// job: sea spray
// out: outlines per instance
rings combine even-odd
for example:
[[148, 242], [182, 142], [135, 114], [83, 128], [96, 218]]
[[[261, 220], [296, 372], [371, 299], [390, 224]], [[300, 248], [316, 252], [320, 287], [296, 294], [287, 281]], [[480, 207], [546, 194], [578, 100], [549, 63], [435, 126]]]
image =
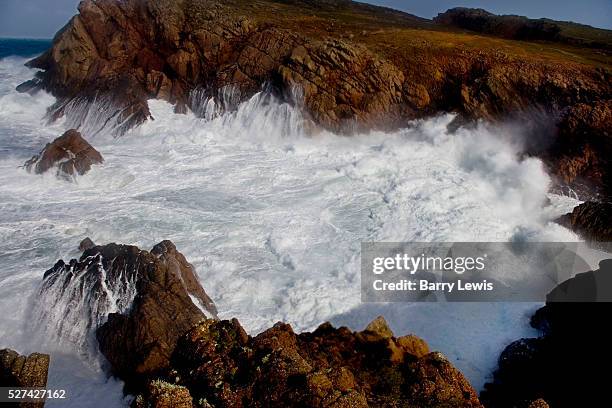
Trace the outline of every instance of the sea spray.
[[[129, 309], [136, 294], [136, 271], [127, 269], [128, 265], [120, 266], [119, 271], [110, 274], [105, 270], [102, 254], [92, 253], [78, 263], [75, 259], [66, 264], [61, 260], [51, 269], [45, 273], [41, 287], [34, 301], [32, 312], [32, 321], [36, 330], [43, 333], [48, 345], [75, 351], [82, 357], [94, 363], [99, 357], [95, 335], [95, 330], [104, 323], [109, 313], [124, 313]], [[109, 263], [113, 265], [114, 260]]]
[[[0, 345], [44, 351], [43, 344], [24, 328], [45, 271], [61, 259], [78, 258], [77, 243], [87, 235], [98, 243], [121, 242], [147, 248], [164, 239], [171, 239], [194, 265], [208, 294], [215, 300], [222, 318], [238, 317], [252, 335], [280, 320], [290, 322], [296, 331], [311, 330], [326, 320], [358, 329], [382, 313], [398, 335], [414, 333], [425, 338], [433, 349], [442, 350], [478, 389], [495, 366], [499, 351], [511, 340], [531, 335], [527, 317], [537, 305], [521, 304], [442, 304], [362, 305], [359, 299], [360, 241], [503, 241], [523, 237], [534, 240], [575, 240], [577, 236], [550, 221], [578, 204], [575, 199], [547, 194], [549, 179], [538, 159], [522, 160], [513, 143], [508, 143], [493, 125], [449, 132], [452, 114], [406, 124], [406, 128], [391, 133], [375, 132], [347, 137], [325, 132], [308, 132], [308, 121], [294, 105], [263, 91], [233, 110], [201, 118], [201, 113], [174, 114], [172, 105], [161, 101], [148, 101], [154, 119], [118, 138], [106, 130], [86, 136], [107, 160], [74, 183], [66, 183], [50, 175], [31, 175], [18, 167], [72, 124], [64, 118], [48, 126], [42, 116], [55, 99], [42, 92], [34, 96], [15, 93], [14, 86], [32, 76], [32, 71], [22, 67], [25, 59], [0, 59], [0, 260], [0, 309], [13, 311], [0, 315]], [[85, 113], [81, 129], [99, 129], [97, 116]], [[79, 379], [81, 388], [99, 386], [99, 380]], [[70, 373], [70, 367], [52, 367], [52, 375]]]

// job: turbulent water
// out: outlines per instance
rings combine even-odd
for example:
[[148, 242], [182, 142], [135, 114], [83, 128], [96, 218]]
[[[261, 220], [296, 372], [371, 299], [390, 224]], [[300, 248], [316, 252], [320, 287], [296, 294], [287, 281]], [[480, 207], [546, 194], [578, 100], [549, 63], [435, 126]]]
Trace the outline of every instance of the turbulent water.
[[31, 175], [19, 166], [70, 125], [64, 120], [48, 125], [44, 120], [45, 110], [55, 99], [43, 93], [33, 96], [15, 93], [14, 87], [33, 75], [20, 56], [0, 59], [0, 311], [0, 347], [11, 347], [21, 352], [44, 351], [52, 352], [50, 386], [67, 389], [74, 407], [122, 405], [121, 384], [104, 376], [99, 365], [84, 361], [73, 353], [69, 340], [50, 340], [44, 330], [32, 329], [32, 306], [45, 271], [61, 258], [78, 257], [78, 242], [88, 235], [97, 243], [122, 242], [148, 249], [163, 239], [170, 239], [196, 268], [206, 290], [216, 303], [222, 318], [237, 317], [253, 335], [281, 319], [292, 324], [297, 331], [310, 330], [325, 321], [359, 330], [380, 313], [385, 316], [397, 335], [414, 333], [426, 339], [432, 349], [441, 350], [479, 389], [496, 364], [500, 350], [513, 339], [534, 334], [528, 326], [528, 317], [538, 304], [362, 304], [359, 299], [360, 241], [490, 241], [521, 240], [564, 241], [577, 239], [576, 235], [550, 221], [578, 204], [574, 199], [548, 194], [550, 180], [538, 159], [519, 160], [521, 133], [520, 126], [480, 127], [448, 134], [449, 114], [412, 124], [402, 131], [343, 137], [323, 132], [305, 136], [300, 113], [262, 93], [240, 107], [238, 112], [200, 119], [191, 114], [177, 116], [165, 102], [150, 101], [154, 120], [118, 139], [104, 132], [84, 134], [105, 158], [105, 163], [73, 183], [57, 179], [53, 174]]

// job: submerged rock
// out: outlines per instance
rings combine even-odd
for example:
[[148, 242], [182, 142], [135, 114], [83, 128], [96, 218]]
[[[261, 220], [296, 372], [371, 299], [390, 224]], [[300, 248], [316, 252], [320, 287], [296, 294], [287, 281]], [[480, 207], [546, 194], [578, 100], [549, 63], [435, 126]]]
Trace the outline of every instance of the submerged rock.
[[[0, 350], [0, 387], [37, 387], [42, 388], [46, 387], [50, 358], [48, 354], [33, 353], [28, 356], [23, 356], [12, 350], [8, 349]], [[40, 408], [44, 406], [44, 402], [23, 402], [17, 405], [23, 408]]]
[[543, 332], [541, 337], [523, 339], [513, 342], [502, 352], [493, 382], [485, 385], [485, 390], [481, 394], [481, 399], [488, 408], [527, 408], [551, 406], [557, 408], [591, 407], [600, 406], [601, 402], [607, 400], [607, 377], [596, 368], [608, 359], [597, 356], [605, 351], [612, 341], [612, 336], [603, 323], [608, 320], [612, 310], [612, 260], [601, 261], [599, 270], [581, 274], [558, 285], [547, 297], [546, 306], [538, 310], [531, 319], [531, 325]]
[[89, 144], [81, 135], [78, 131], [71, 129], [66, 132], [52, 142], [46, 145], [39, 155], [34, 156], [23, 165], [28, 171], [40, 174], [46, 172], [52, 168], [57, 166], [57, 174], [61, 176], [71, 176], [82, 175], [89, 171], [94, 164], [100, 164], [104, 161], [100, 153]]
[[134, 246], [111, 244], [100, 246], [89, 246], [79, 260], [73, 259], [67, 264], [60, 260], [54, 267], [46, 272], [37, 306], [42, 322], [50, 327], [51, 335], [76, 343], [80, 352], [94, 354], [96, 345], [111, 364], [113, 373], [121, 377], [131, 386], [135, 382], [141, 384], [168, 367], [169, 359], [178, 338], [204, 318], [216, 318], [216, 307], [200, 285], [194, 269], [170, 241], [163, 241], [148, 252]]

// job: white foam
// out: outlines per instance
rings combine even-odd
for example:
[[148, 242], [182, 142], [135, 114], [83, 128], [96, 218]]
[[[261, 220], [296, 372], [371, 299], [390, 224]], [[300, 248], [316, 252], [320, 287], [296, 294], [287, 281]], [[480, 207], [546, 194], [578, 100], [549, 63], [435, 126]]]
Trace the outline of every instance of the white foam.
[[[478, 389], [494, 367], [501, 348], [514, 339], [535, 334], [528, 326], [528, 314], [537, 306], [528, 304], [436, 304], [368, 305], [359, 303], [359, 247], [362, 240], [393, 241], [504, 241], [518, 236], [536, 240], [577, 240], [574, 234], [550, 221], [577, 203], [574, 199], [553, 197], [553, 205], [545, 205], [550, 179], [537, 159], [519, 160], [511, 131], [484, 125], [452, 134], [446, 131], [451, 115], [416, 122], [402, 131], [342, 137], [325, 132], [308, 136], [306, 121], [295, 109], [261, 93], [230, 114], [211, 114], [207, 122], [191, 114], [177, 116], [166, 102], [150, 101], [153, 120], [117, 139], [100, 132], [93, 142], [106, 161], [72, 184], [48, 175], [36, 176], [17, 167], [65, 128], [64, 121], [45, 127], [40, 108], [53, 100], [47, 95], [18, 95], [11, 89], [32, 74], [18, 67], [19, 60], [0, 60], [0, 261], [0, 309], [12, 312], [0, 314], [0, 345], [33, 351], [45, 343], [26, 334], [24, 317], [45, 270], [61, 258], [77, 257], [77, 243], [87, 235], [97, 243], [118, 242], [149, 248], [163, 239], [171, 239], [196, 268], [207, 292], [215, 300], [222, 318], [238, 317], [250, 333], [257, 333], [280, 319], [291, 323], [297, 331], [313, 329], [325, 320], [359, 329], [382, 312], [398, 335], [413, 333], [423, 336], [434, 348], [446, 353]], [[103, 388], [100, 374], [73, 379], [82, 388]], [[71, 370], [52, 366], [53, 377]], [[118, 389], [109, 385], [110, 394]]]

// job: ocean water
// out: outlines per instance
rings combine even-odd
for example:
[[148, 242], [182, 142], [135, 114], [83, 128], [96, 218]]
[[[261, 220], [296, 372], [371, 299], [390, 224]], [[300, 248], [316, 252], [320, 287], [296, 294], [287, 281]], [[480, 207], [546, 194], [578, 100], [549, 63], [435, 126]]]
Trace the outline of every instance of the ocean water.
[[50, 47], [51, 43], [51, 39], [22, 39], [0, 38], [0, 59], [11, 56], [31, 57], [40, 54]]
[[199, 119], [194, 114], [175, 115], [167, 102], [149, 101], [154, 119], [118, 139], [105, 130], [94, 132], [98, 112], [85, 110], [85, 136], [104, 155], [105, 163], [71, 183], [57, 178], [52, 174], [32, 175], [19, 166], [71, 125], [65, 118], [49, 125], [44, 114], [55, 98], [42, 92], [34, 96], [15, 93], [14, 87], [35, 73], [22, 65], [27, 58], [15, 55], [0, 59], [0, 285], [0, 345], [23, 352], [40, 351], [52, 353], [49, 387], [68, 388], [68, 403], [50, 402], [49, 406], [97, 407], [126, 405], [121, 393], [121, 382], [105, 377], [102, 359], [92, 360], [75, 354], [71, 341], [49, 341], [49, 333], [31, 322], [43, 273], [59, 259], [78, 257], [77, 244], [88, 235], [97, 243], [120, 242], [148, 249], [161, 240], [170, 239], [196, 268], [203, 286], [216, 303], [222, 318], [237, 317], [252, 335], [280, 320], [291, 323], [296, 331], [311, 330], [326, 321], [360, 330], [377, 315], [384, 315], [397, 336], [412, 333], [422, 336], [433, 350], [443, 351], [479, 390], [496, 365], [500, 351], [512, 340], [537, 334], [527, 324], [538, 303], [424, 304], [361, 304], [359, 291], [360, 243], [364, 241], [506, 241], [512, 239], [546, 241], [574, 241], [579, 237], [551, 221], [579, 204], [573, 198], [549, 194], [550, 180], [539, 159], [520, 159], [522, 129], [518, 124], [490, 125], [448, 133], [451, 114], [414, 122], [393, 133], [373, 132], [346, 138], [326, 132], [307, 133], [300, 113], [263, 92], [242, 104], [236, 112]]

